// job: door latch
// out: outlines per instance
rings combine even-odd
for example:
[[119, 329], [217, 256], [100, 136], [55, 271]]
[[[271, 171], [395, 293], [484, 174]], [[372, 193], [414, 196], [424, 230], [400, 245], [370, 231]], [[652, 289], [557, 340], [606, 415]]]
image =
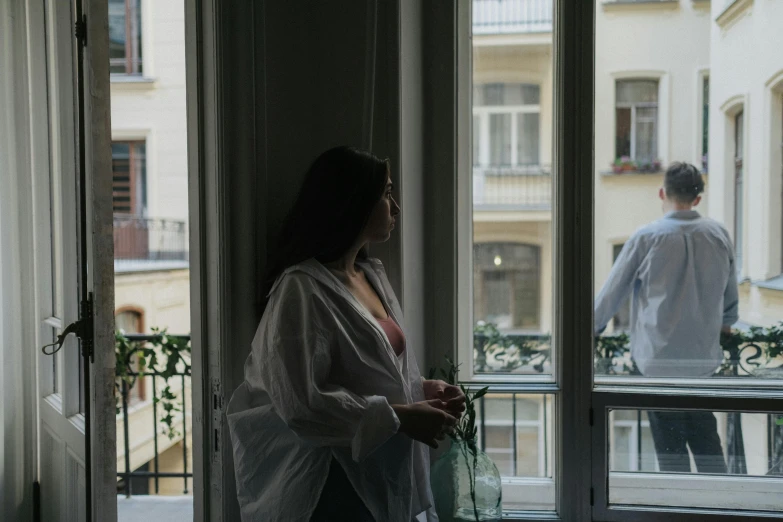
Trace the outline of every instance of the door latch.
[[83, 352], [83, 356], [93, 358], [93, 316], [92, 293], [90, 293], [87, 300], [81, 301], [80, 319], [68, 325], [57, 337], [56, 341], [42, 347], [42, 352], [46, 355], [54, 355], [61, 349], [68, 335], [75, 334], [82, 342]]

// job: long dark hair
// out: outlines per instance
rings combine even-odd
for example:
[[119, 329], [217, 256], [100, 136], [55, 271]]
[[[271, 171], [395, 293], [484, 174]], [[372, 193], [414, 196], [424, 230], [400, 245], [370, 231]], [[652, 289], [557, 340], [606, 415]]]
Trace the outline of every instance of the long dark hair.
[[[387, 182], [389, 167], [389, 159], [381, 159], [367, 151], [347, 146], [338, 146], [323, 153], [310, 165], [296, 200], [281, 229], [270, 267], [264, 282], [263, 302], [275, 281], [286, 268], [313, 258], [323, 263], [335, 261], [352, 246], [366, 224], [375, 205], [381, 198]], [[366, 258], [366, 252], [362, 251], [359, 255]]]

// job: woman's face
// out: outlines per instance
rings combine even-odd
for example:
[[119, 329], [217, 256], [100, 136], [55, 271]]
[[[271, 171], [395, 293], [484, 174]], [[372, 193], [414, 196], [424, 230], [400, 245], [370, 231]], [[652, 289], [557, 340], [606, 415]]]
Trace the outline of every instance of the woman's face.
[[364, 230], [364, 236], [368, 242], [383, 242], [389, 239], [391, 232], [395, 225], [396, 218], [400, 213], [400, 208], [393, 196], [393, 184], [389, 175], [387, 175], [387, 182], [382, 196], [373, 209]]

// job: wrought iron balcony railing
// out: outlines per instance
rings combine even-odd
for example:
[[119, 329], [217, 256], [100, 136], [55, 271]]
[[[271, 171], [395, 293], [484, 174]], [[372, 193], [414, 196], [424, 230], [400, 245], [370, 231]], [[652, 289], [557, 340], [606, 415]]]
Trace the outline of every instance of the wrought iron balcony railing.
[[[132, 496], [134, 479], [153, 480], [155, 494], [159, 494], [161, 478], [181, 478], [184, 484], [183, 493], [189, 494], [188, 480], [194, 477], [188, 466], [188, 429], [189, 415], [188, 396], [191, 386], [190, 335], [169, 335], [164, 331], [155, 331], [154, 335], [124, 334], [118, 331], [115, 343], [118, 398], [118, 413], [122, 415], [124, 471], [118, 472], [119, 486], [128, 498]], [[131, 417], [143, 413], [129, 413], [129, 407], [133, 402], [137, 403], [151, 401], [151, 428], [153, 443], [152, 459], [147, 463], [152, 465], [152, 471], [134, 471], [132, 463]], [[162, 437], [182, 443], [182, 472], [160, 472], [160, 450]], [[151, 385], [151, 397], [147, 397], [145, 385], [148, 381]], [[141, 427], [149, 429], [150, 424], [146, 421]]]
[[[491, 324], [480, 323], [474, 330], [474, 369], [476, 373], [495, 374], [501, 373], [523, 375], [551, 371], [551, 337], [543, 334], [528, 335], [504, 334]], [[721, 344], [724, 351], [724, 360], [712, 378], [783, 379], [783, 322], [781, 325], [765, 328], [755, 327], [746, 332], [734, 332], [722, 335]], [[596, 376], [628, 376], [639, 374], [630, 355], [628, 334], [597, 337], [595, 341], [594, 364]], [[726, 444], [729, 473], [738, 474], [747, 474], [744, 441], [739, 412], [728, 412]], [[768, 475], [783, 475], [783, 416], [770, 413], [766, 437], [769, 460]], [[638, 411], [637, 434], [642, 432], [642, 414]], [[640, 462], [643, 450], [640, 437], [638, 448]], [[717, 380], [710, 384], [721, 382]]]
[[121, 266], [140, 262], [163, 261], [188, 261], [186, 223], [182, 221], [148, 218], [129, 215], [115, 215], [113, 220], [114, 232], [114, 254], [115, 262]]

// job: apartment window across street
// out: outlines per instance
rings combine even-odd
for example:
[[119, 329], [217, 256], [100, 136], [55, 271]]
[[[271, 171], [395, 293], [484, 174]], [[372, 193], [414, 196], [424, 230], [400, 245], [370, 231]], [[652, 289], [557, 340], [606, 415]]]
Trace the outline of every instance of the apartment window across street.
[[474, 260], [476, 303], [476, 319], [495, 324], [503, 331], [526, 329], [537, 329], [540, 323], [539, 316], [540, 256], [538, 247], [531, 245], [503, 243], [474, 244]]
[[[144, 329], [142, 312], [138, 310], [128, 310], [126, 309], [115, 314], [115, 329], [125, 334], [142, 334]], [[133, 383], [128, 392], [128, 405], [131, 406], [137, 404], [146, 400], [146, 386], [145, 378], [137, 378]], [[139, 372], [138, 360], [134, 355], [130, 362], [132, 371]]]
[[146, 213], [146, 144], [142, 141], [114, 141], [112, 145], [113, 202], [114, 214], [127, 214], [142, 216]]
[[538, 85], [515, 83], [490, 83], [475, 86], [473, 91], [474, 151], [474, 163], [495, 169], [518, 170], [535, 168], [539, 166], [540, 89]]
[[141, 40], [142, 34], [140, 0], [108, 0], [109, 14], [109, 38], [110, 74], [137, 75], [142, 75], [142, 49]]
[[658, 125], [658, 80], [617, 80], [616, 85], [616, 158], [627, 157], [634, 161], [639, 162], [651, 163], [657, 159], [658, 147], [657, 141]]

